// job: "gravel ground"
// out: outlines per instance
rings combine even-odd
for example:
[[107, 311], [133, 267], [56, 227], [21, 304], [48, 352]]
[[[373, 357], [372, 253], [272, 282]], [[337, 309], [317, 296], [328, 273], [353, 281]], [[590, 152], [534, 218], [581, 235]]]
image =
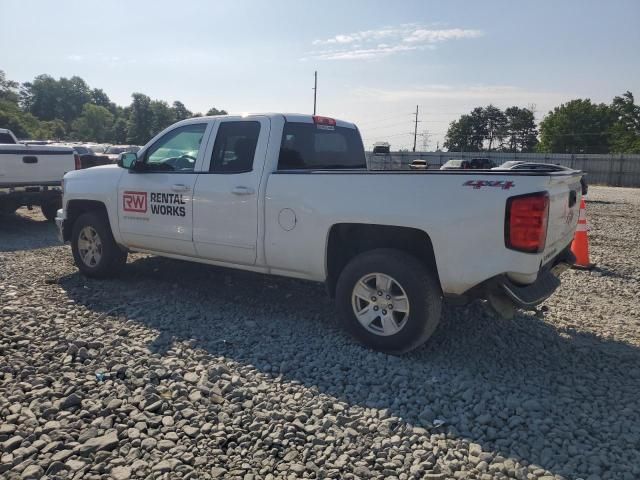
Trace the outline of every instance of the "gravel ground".
[[494, 319], [479, 302], [463, 307], [446, 307], [442, 324], [430, 344], [402, 358], [375, 353], [357, 345], [337, 326], [335, 309], [319, 285], [139, 255], [131, 256], [123, 277], [99, 282], [81, 277], [72, 264], [69, 247], [56, 244], [54, 228], [37, 213], [24, 210], [0, 224], [0, 478], [236, 478], [243, 479], [296, 478], [501, 479], [638, 479], [640, 470], [640, 190], [591, 187], [588, 207], [592, 256], [599, 268], [593, 271], [568, 271], [544, 314], [520, 313], [511, 321]]

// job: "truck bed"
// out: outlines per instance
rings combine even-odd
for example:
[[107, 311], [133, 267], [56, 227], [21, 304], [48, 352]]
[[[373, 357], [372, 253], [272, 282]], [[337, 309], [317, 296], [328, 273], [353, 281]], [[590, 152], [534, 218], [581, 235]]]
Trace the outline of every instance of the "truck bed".
[[[440, 171], [291, 170], [274, 172], [268, 178], [265, 205], [265, 252], [267, 265], [285, 270], [302, 270], [306, 276], [322, 278], [325, 273], [324, 257], [307, 254], [326, 251], [326, 233], [334, 223], [374, 223], [403, 226], [425, 231], [432, 241], [443, 293], [460, 295], [489, 278], [504, 274], [520, 284], [534, 283], [542, 263], [562, 251], [571, 241], [577, 222], [581, 191], [579, 183], [582, 173], [577, 171], [558, 172], [474, 170]], [[504, 235], [507, 198], [540, 191], [548, 191], [550, 200], [546, 247], [541, 253], [525, 253], [506, 248]], [[283, 209], [291, 208], [296, 205], [296, 227], [283, 236], [279, 230], [278, 217]], [[319, 182], [317, 176], [327, 177]]]

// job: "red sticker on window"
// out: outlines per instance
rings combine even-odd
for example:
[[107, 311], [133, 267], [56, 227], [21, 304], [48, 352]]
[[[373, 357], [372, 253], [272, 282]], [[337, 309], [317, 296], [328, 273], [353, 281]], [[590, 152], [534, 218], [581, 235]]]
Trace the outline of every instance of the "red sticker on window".
[[146, 213], [147, 209], [147, 192], [141, 192], [125, 191], [123, 194], [123, 210], [130, 212]]

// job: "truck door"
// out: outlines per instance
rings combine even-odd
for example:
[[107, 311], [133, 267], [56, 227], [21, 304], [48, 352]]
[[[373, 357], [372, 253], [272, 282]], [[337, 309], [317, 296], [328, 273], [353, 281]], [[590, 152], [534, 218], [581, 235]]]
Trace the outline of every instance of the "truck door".
[[194, 191], [194, 242], [197, 255], [203, 258], [233, 263], [251, 265], [256, 262], [258, 229], [259, 191], [270, 131], [270, 119], [263, 117], [253, 117], [245, 119], [220, 119], [214, 128], [215, 142], [211, 140], [204, 167], [209, 172], [203, 172], [197, 179]]
[[142, 153], [138, 161], [143, 164], [134, 171], [130, 171], [122, 175], [118, 188], [118, 214], [119, 228], [123, 239], [128, 246], [151, 250], [193, 256], [193, 189], [202, 163], [211, 122], [204, 121], [178, 126], [164, 134]]

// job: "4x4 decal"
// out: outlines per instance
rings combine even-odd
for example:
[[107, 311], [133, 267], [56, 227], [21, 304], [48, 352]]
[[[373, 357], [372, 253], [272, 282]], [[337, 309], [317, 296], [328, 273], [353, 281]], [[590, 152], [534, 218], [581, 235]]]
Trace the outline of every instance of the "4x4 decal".
[[512, 181], [508, 181], [502, 180], [498, 181], [490, 180], [469, 180], [462, 184], [465, 186], [470, 186], [475, 189], [479, 189], [483, 187], [499, 187], [503, 189], [503, 190], [507, 190], [515, 186], [515, 183]]

